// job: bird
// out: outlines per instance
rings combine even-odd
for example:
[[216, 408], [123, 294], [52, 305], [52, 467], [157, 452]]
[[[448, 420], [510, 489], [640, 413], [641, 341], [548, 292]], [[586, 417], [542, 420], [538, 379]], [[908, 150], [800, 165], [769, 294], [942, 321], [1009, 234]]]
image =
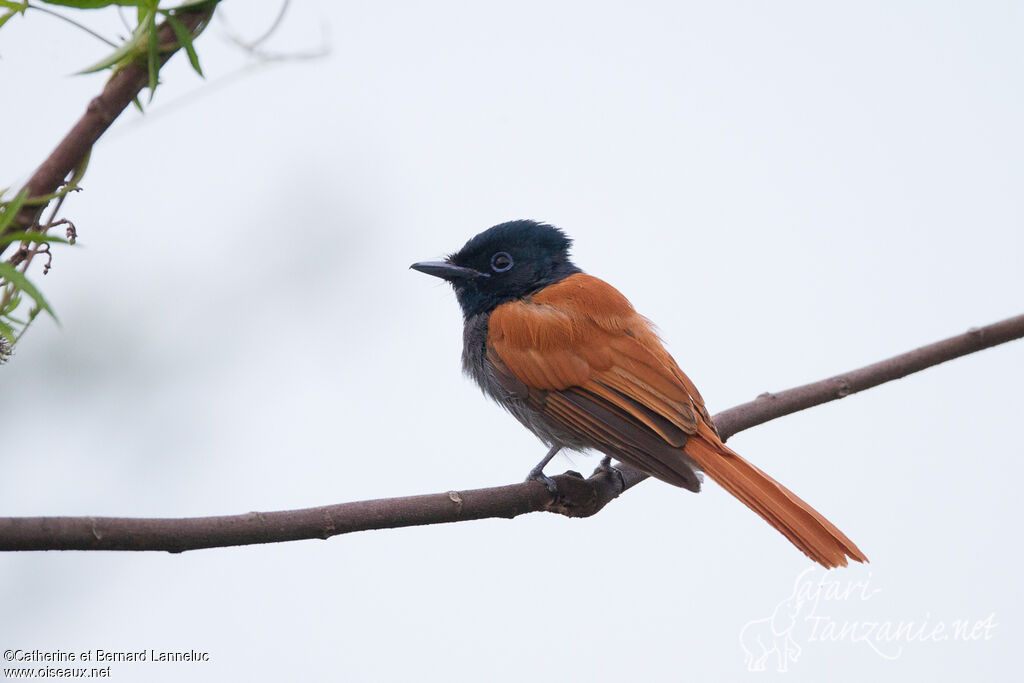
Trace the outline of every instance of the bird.
[[557, 494], [555, 482], [542, 471], [559, 450], [596, 451], [605, 454], [600, 467], [609, 468], [612, 459], [693, 493], [701, 490], [702, 472], [778, 530], [810, 559], [829, 569], [868, 559], [841, 531], [803, 500], [724, 444], [698, 390], [667, 351], [653, 325], [613, 286], [579, 268], [570, 258], [571, 239], [559, 227], [525, 218], [495, 225], [472, 237], [460, 250], [441, 261], [416, 262], [410, 268], [443, 279], [452, 285], [464, 319], [462, 363], [464, 372], [487, 394], [550, 448], [526, 479], [540, 481]]

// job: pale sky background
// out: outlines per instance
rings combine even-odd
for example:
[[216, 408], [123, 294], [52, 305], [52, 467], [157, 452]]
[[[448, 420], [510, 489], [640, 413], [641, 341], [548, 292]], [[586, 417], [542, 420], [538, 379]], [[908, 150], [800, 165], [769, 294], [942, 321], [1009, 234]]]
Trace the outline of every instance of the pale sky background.
[[[0, 375], [0, 514], [158, 516], [229, 514], [506, 484], [523, 478], [545, 448], [460, 375], [461, 315], [447, 285], [406, 269], [412, 261], [440, 257], [489, 225], [521, 216], [551, 221], [576, 238], [576, 262], [619, 288], [654, 322], [714, 413], [757, 396], [841, 372], [1024, 311], [1024, 92], [1024, 4], [1011, 2], [747, 2], [295, 3], [270, 49], [295, 53], [330, 44], [330, 57], [233, 75], [248, 63], [216, 21], [197, 43], [208, 78], [204, 83], [176, 56], [146, 118], [129, 110], [95, 149], [84, 188], [64, 205], [80, 231], [80, 247], [57, 249], [51, 274], [35, 274], [63, 323], [39, 319]], [[1024, 344], [1015, 342], [737, 435], [729, 444], [812, 503], [856, 541], [873, 562], [827, 576], [853, 595], [800, 605], [789, 634], [802, 652], [786, 671], [748, 672], [740, 632], [784, 603], [810, 562], [751, 512], [710, 482], [699, 496], [647, 482], [586, 521], [547, 515], [358, 534], [317, 541], [169, 554], [45, 552], [0, 555], [0, 649], [208, 650], [209, 664], [112, 664], [113, 681], [482, 680], [1010, 680], [1018, 676], [1024, 602], [1020, 581], [1024, 462], [1019, 432]], [[0, 187], [22, 182], [75, 121], [106, 77], [68, 75], [106, 55], [107, 47], [50, 17], [28, 14], [0, 30], [0, 87], [4, 103]], [[879, 643], [864, 630], [872, 623], [945, 625], [990, 619], [987, 639], [934, 642], [921, 636]], [[227, 2], [223, 9], [237, 32], [254, 38], [274, 19], [277, 2]], [[821, 643], [824, 619], [861, 629]], [[591, 470], [597, 458], [573, 457], [549, 468]], [[93, 24], [111, 36], [119, 31], [115, 14]]]

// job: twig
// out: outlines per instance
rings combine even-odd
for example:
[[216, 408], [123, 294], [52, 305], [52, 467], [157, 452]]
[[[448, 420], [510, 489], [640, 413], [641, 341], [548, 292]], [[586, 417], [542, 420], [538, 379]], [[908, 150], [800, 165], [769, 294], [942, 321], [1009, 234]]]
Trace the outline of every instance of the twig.
[[[162, 519], [79, 517], [28, 517], [0, 518], [0, 550], [156, 550], [178, 552], [195, 549], [321, 538], [357, 531], [423, 525], [497, 517], [512, 518], [528, 512], [547, 511], [575, 517], [591, 516], [628, 488], [647, 478], [645, 474], [623, 467], [612, 471], [599, 471], [587, 479], [572, 472], [555, 477], [560, 494], [554, 498], [542, 484], [534, 481], [492, 488], [347, 503], [305, 509], [213, 517]], [[1024, 314], [950, 338], [838, 376], [774, 394], [764, 394], [753, 401], [722, 412], [714, 418], [723, 438], [770, 420], [862, 391], [937, 364], [1024, 336]]]
[[228, 27], [227, 34], [229, 39], [239, 47], [248, 52], [255, 52], [258, 47], [276, 33], [283, 21], [288, 11], [290, 4], [290, 0], [283, 0], [277, 15], [269, 27], [257, 38], [246, 42], [236, 35], [231, 31], [227, 21], [226, 16], [223, 12], [218, 15], [221, 21]]
[[267, 30], [254, 40], [245, 40], [232, 29], [226, 14], [222, 11], [218, 13], [218, 17], [225, 28], [225, 35], [230, 42], [257, 60], [257, 64], [265, 64], [273, 62], [280, 62], [310, 60], [321, 58], [329, 55], [331, 51], [326, 26], [321, 27], [322, 38], [321, 45], [318, 49], [300, 52], [280, 53], [269, 52], [261, 47], [265, 42], [277, 32], [284, 20], [290, 5], [290, 0], [284, 0], [277, 15]]

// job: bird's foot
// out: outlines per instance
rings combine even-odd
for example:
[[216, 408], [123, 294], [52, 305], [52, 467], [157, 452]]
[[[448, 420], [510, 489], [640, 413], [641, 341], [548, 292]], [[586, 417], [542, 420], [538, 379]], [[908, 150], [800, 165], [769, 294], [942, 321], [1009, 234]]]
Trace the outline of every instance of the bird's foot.
[[622, 471], [615, 467], [611, 464], [612, 460], [611, 456], [605, 456], [600, 462], [597, 468], [595, 469], [594, 474], [601, 473], [608, 473], [617, 477], [619, 484], [621, 490], [625, 488], [625, 481], [623, 477]]
[[557, 485], [554, 480], [543, 473], [544, 468], [561, 448], [560, 446], [556, 445], [551, 447], [545, 456], [528, 474], [526, 481], [537, 481], [543, 484], [553, 496], [558, 496], [558, 491]]
[[558, 490], [556, 482], [550, 477], [544, 474], [541, 468], [536, 468], [531, 470], [525, 481], [537, 481], [544, 485], [552, 495], [557, 496], [558, 494]]

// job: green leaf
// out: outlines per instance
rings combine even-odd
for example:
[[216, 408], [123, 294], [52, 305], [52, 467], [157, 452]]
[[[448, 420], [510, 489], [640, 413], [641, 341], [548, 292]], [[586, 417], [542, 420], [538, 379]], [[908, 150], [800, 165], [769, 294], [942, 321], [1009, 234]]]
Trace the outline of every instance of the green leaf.
[[55, 313], [36, 286], [12, 265], [8, 263], [0, 263], [0, 276], [19, 289], [25, 292], [34, 300], [36, 305], [39, 309], [44, 310], [59, 324], [59, 321]]
[[0, 245], [4, 245], [16, 242], [27, 241], [37, 243], [57, 243], [70, 244], [69, 240], [58, 236], [52, 236], [39, 232], [16, 232], [0, 235]]
[[138, 3], [138, 20], [140, 23], [144, 21], [149, 12], [155, 12], [157, 9], [159, 4], [159, 0], [141, 0]]
[[29, 6], [27, 0], [23, 2], [12, 2], [8, 0], [0, 0], [0, 7], [5, 7], [10, 10], [2, 16], [0, 16], [0, 27], [7, 23], [10, 19], [18, 14], [23, 14]]
[[123, 61], [131, 56], [139, 47], [148, 30], [148, 21], [142, 21], [134, 30], [131, 37], [115, 51], [99, 62], [81, 71], [77, 72], [79, 75], [97, 72], [111, 67]]
[[119, 63], [131, 55], [137, 47], [137, 38], [134, 37], [123, 44], [112, 53], [102, 60], [78, 72], [77, 75], [80, 75], [97, 72], [111, 67]]
[[193, 68], [199, 75], [204, 77], [199, 61], [198, 56], [193, 45], [193, 36], [181, 21], [169, 13], [166, 18], [170, 24], [180, 44], [186, 52], [189, 60]]
[[24, 326], [21, 333], [19, 335], [24, 333], [24, 328], [31, 324], [42, 310], [40, 307], [37, 306], [30, 309], [29, 314], [28, 320], [23, 324]]
[[16, 337], [14, 329], [8, 324], [1, 320], [0, 321], [0, 336], [10, 344], [13, 345], [16, 341]]
[[27, 188], [21, 191], [14, 199], [0, 206], [1, 211], [0, 214], [0, 235], [4, 232], [18, 214], [28, 194]]
[[22, 298], [20, 292], [15, 291], [15, 293], [11, 295], [7, 303], [0, 312], [0, 317], [12, 318], [11, 314], [17, 309], [21, 302]]

